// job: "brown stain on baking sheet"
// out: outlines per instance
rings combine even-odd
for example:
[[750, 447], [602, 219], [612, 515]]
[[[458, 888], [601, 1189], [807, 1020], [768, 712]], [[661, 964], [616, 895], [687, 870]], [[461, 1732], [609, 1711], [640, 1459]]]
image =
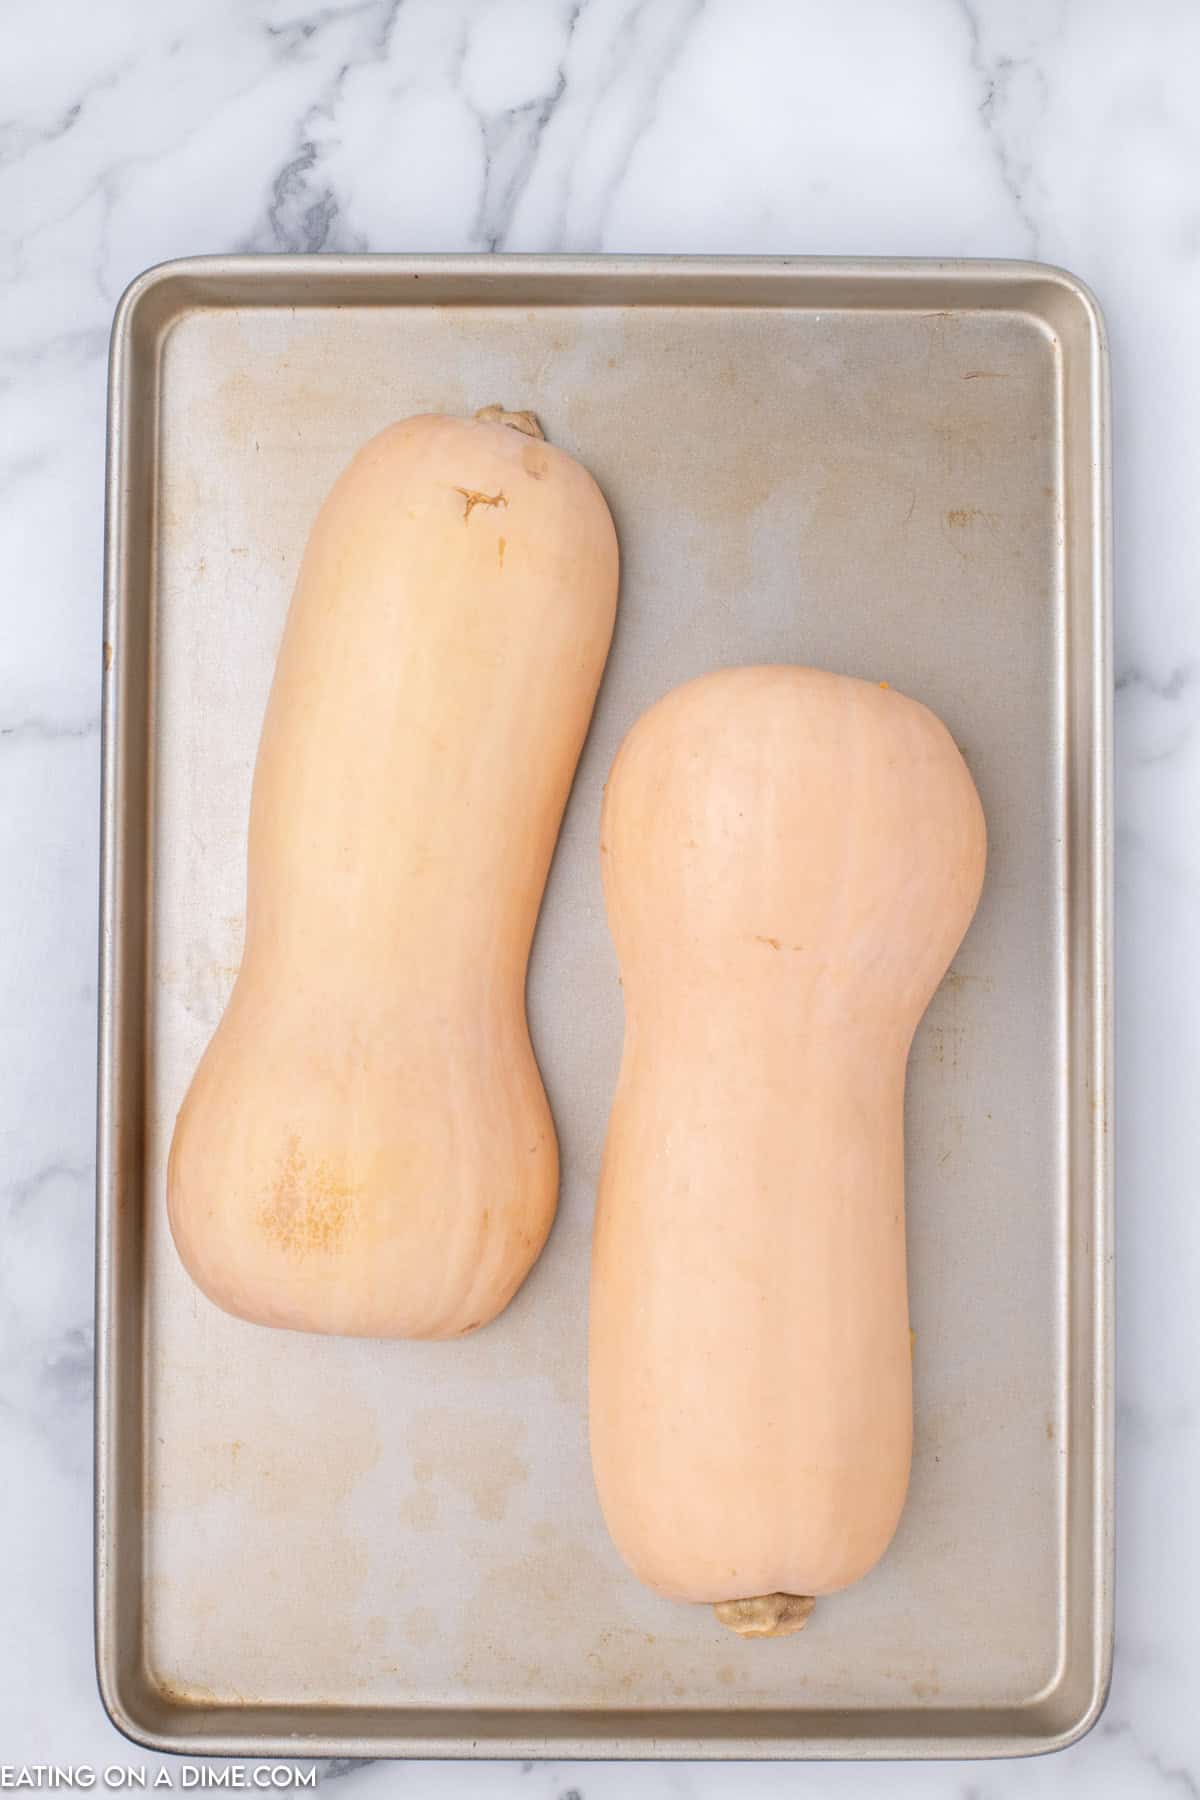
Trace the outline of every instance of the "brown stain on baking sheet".
[[410, 1423], [406, 1441], [413, 1456], [413, 1475], [427, 1493], [446, 1486], [466, 1497], [477, 1519], [495, 1525], [505, 1518], [514, 1489], [528, 1480], [529, 1464], [519, 1452], [526, 1438], [526, 1423], [516, 1415], [441, 1407], [418, 1412]]
[[586, 1627], [586, 1649], [580, 1642], [581, 1624], [594, 1612], [594, 1594], [612, 1590], [614, 1568], [581, 1542], [542, 1520], [520, 1553], [481, 1569], [471, 1608], [472, 1628], [469, 1645], [457, 1668], [458, 1679], [468, 1687], [483, 1685], [513, 1695], [552, 1682], [561, 1646], [572, 1645], [573, 1658], [583, 1652], [589, 1700], [615, 1702], [645, 1690], [648, 1669], [670, 1670], [672, 1650], [687, 1658], [687, 1642], [672, 1641], [646, 1655], [644, 1634], [631, 1622], [624, 1622], [614, 1607], [614, 1622], [599, 1629], [590, 1621]]
[[148, 1672], [159, 1687], [176, 1689], [180, 1698], [242, 1702], [304, 1690], [314, 1677], [313, 1625], [320, 1620], [324, 1676], [347, 1687], [370, 1676], [379, 1658], [365, 1635], [361, 1607], [375, 1545], [361, 1522], [369, 1510], [360, 1489], [377, 1479], [386, 1441], [361, 1378], [367, 1358], [362, 1343], [263, 1329], [227, 1317], [199, 1300], [198, 1334], [174, 1345], [155, 1378], [145, 1489], [146, 1579], [154, 1597], [143, 1601]]
[[237, 1340], [259, 1340], [260, 1372], [232, 1387], [229, 1374], [204, 1354], [189, 1362], [177, 1360], [160, 1378], [166, 1390], [163, 1408], [187, 1409], [189, 1435], [174, 1437], [153, 1451], [146, 1492], [151, 1509], [169, 1514], [213, 1503], [241, 1502], [253, 1519], [333, 1527], [342, 1504], [380, 1460], [383, 1448], [375, 1409], [359, 1395], [343, 1367], [342, 1341], [305, 1334], [264, 1331], [220, 1316], [215, 1325], [230, 1360], [245, 1352]]
[[186, 1013], [201, 1021], [209, 1034], [214, 1030], [227, 1004], [235, 980], [240, 971], [245, 927], [244, 913], [236, 912], [206, 922], [204, 936], [187, 942], [183, 961], [169, 960], [160, 964], [154, 974], [160, 988], [175, 994]]
[[644, 415], [647, 404], [644, 355], [656, 355], [662, 407], [670, 410], [671, 450], [641, 460], [636, 491], [639, 513], [662, 520], [669, 541], [674, 540], [699, 591], [679, 613], [679, 629], [690, 637], [715, 635], [755, 575], [755, 540], [768, 508], [806, 510], [797, 494], [810, 480], [795, 437], [774, 435], [771, 422], [778, 405], [767, 378], [729, 351], [710, 367], [684, 339], [665, 334], [642, 345], [637, 356], [622, 359], [603, 381], [581, 383], [568, 394], [566, 409], [569, 440], [588, 447], [587, 462], [611, 501], [618, 503], [617, 524], [620, 532], [619, 493], [606, 490], [606, 476], [629, 461], [625, 441], [630, 418]]
[[439, 1616], [435, 1609], [429, 1606], [422, 1605], [413, 1608], [406, 1612], [402, 1621], [405, 1636], [409, 1643], [420, 1650], [426, 1648], [440, 1636]]
[[439, 1512], [437, 1495], [428, 1488], [419, 1487], [403, 1497], [397, 1508], [397, 1519], [402, 1526], [422, 1533], [434, 1530], [438, 1524]]
[[951, 970], [943, 978], [941, 987], [950, 992], [959, 993], [973, 987], [985, 992], [994, 992], [995, 983], [992, 978]]

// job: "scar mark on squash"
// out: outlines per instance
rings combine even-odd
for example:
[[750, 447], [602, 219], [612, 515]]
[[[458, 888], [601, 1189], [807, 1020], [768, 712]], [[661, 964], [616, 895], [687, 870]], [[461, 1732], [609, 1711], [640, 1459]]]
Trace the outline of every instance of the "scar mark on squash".
[[531, 478], [539, 481], [544, 478], [548, 468], [548, 459], [544, 451], [538, 449], [531, 445], [524, 448], [522, 452], [522, 465], [526, 472]]
[[782, 945], [780, 940], [772, 936], [768, 936], [761, 934], [754, 934], [754, 941], [765, 944], [776, 950], [781, 949]]
[[311, 1169], [296, 1137], [292, 1137], [278, 1177], [256, 1216], [260, 1229], [284, 1252], [301, 1254], [314, 1251], [328, 1254], [339, 1250], [345, 1237], [359, 1190], [334, 1173], [329, 1162], [323, 1159]]
[[495, 508], [502, 505], [507, 508], [508, 503], [506, 495], [501, 491], [492, 496], [480, 491], [467, 489], [463, 487], [455, 487], [454, 491], [465, 499], [464, 524], [468, 521], [475, 506], [480, 505]]
[[499, 567], [503, 569], [506, 544], [506, 539], [501, 535], [498, 540], [498, 559]]

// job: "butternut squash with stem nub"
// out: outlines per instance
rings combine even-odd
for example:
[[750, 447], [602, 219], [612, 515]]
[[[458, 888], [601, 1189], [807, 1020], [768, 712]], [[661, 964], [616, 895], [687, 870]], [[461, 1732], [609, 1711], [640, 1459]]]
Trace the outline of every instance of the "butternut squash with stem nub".
[[168, 1169], [169, 1217], [182, 1260], [204, 1292], [232, 1314], [269, 1325], [368, 1336], [451, 1337], [476, 1329], [505, 1307], [539, 1253], [555, 1211], [559, 1173], [555, 1132], [528, 1035], [524, 996], [527, 959], [549, 865], [612, 634], [618, 553], [609, 510], [588, 472], [543, 440], [534, 416], [490, 407], [476, 421], [432, 415], [405, 420], [369, 441], [337, 482], [315, 521], [286, 623], [255, 769], [250, 817], [245, 955], [227, 1009], [198, 1068], [177, 1123]]
[[903, 1138], [905, 1067], [914, 1030], [972, 919], [986, 863], [984, 815], [966, 765], [945, 727], [923, 706], [882, 685], [792, 666], [720, 670], [671, 693], [637, 721], [618, 752], [608, 784], [601, 829], [602, 871], [626, 1008], [626, 1039], [603, 1160], [594, 1235], [590, 1325], [590, 1438], [599, 1497], [614, 1542], [636, 1574], [665, 1597], [715, 1604], [720, 1622], [747, 1636], [780, 1636], [803, 1627], [814, 1601], [864, 1576], [888, 1546], [904, 1504], [911, 1457], [911, 1362], [905, 1262]]

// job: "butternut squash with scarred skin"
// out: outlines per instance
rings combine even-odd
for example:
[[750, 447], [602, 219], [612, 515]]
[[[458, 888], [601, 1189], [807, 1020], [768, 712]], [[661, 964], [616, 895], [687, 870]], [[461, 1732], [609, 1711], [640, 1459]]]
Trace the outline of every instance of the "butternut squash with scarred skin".
[[268, 1325], [367, 1336], [456, 1337], [492, 1319], [510, 1300], [542, 1248], [555, 1211], [559, 1173], [555, 1132], [527, 1031], [524, 994], [528, 953], [554, 846], [609, 646], [617, 592], [617, 546], [609, 511], [591, 475], [543, 438], [533, 417], [490, 408], [473, 420], [432, 415], [404, 420], [368, 442], [335, 484], [311, 532], [282, 640], [252, 786], [244, 958], [225, 1013], [198, 1068], [178, 1118], [168, 1169], [169, 1218], [182, 1260], [205, 1294], [232, 1314]]

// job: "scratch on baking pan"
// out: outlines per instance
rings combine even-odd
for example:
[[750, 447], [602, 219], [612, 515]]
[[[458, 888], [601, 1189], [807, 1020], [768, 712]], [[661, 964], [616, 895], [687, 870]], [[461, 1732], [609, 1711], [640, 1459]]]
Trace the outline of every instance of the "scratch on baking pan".
[[465, 499], [464, 523], [468, 521], [475, 506], [482, 505], [492, 508], [508, 505], [507, 496], [501, 491], [494, 495], [489, 495], [480, 491], [467, 489], [462, 487], [455, 487], [454, 491]]
[[1004, 372], [981, 369], [963, 371], [962, 380], [989, 379], [1004, 379], [1008, 378]]

